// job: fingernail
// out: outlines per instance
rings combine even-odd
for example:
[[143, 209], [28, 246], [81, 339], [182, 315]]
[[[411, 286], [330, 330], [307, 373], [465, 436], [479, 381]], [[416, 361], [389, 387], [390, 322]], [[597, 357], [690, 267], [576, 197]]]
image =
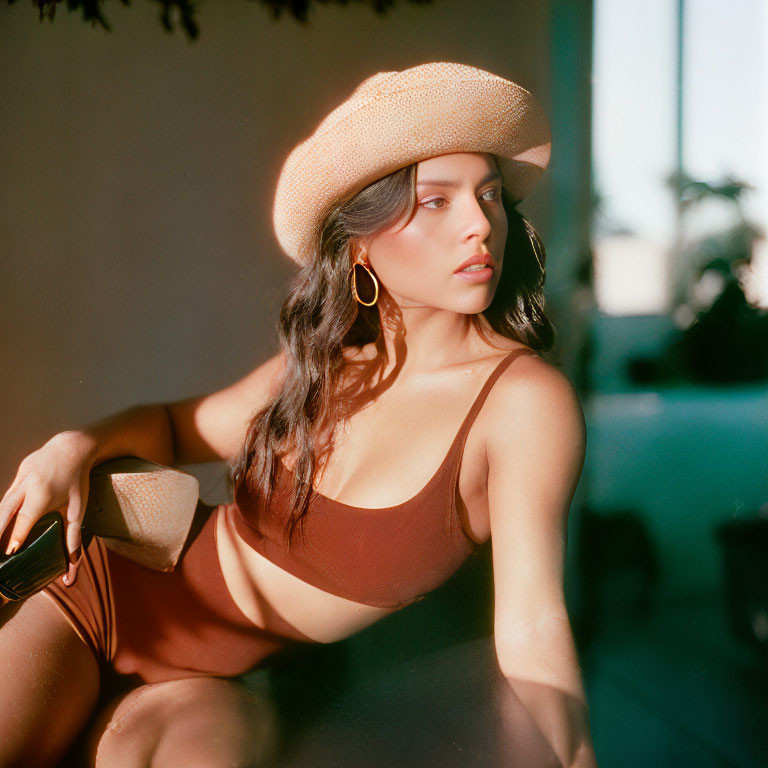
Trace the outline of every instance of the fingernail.
[[6, 551], [6, 555], [11, 555], [15, 553], [19, 549], [20, 543], [15, 539], [10, 541]]
[[68, 571], [64, 574], [63, 579], [63, 583], [68, 587], [72, 586], [76, 580], [78, 571], [74, 567], [73, 565], [70, 565]]
[[73, 552], [69, 554], [69, 562], [74, 565], [79, 561], [82, 553], [82, 546], [78, 546], [78, 548]]

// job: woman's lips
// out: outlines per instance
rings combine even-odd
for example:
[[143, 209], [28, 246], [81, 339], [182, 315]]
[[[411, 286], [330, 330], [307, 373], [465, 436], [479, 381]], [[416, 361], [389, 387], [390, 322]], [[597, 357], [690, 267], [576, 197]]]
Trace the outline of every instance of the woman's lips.
[[489, 281], [493, 276], [494, 270], [491, 266], [487, 266], [481, 269], [461, 270], [456, 272], [455, 275], [466, 281], [473, 283], [483, 283]]
[[485, 251], [477, 253], [465, 260], [460, 266], [457, 271], [461, 271], [468, 267], [478, 265], [488, 266], [493, 267], [493, 260], [489, 252]]

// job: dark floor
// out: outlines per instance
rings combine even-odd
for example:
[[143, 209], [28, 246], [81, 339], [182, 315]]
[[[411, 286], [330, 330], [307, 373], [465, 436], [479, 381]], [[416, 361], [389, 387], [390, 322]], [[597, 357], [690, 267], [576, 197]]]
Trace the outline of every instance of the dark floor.
[[634, 619], [619, 615], [606, 622], [583, 657], [583, 664], [599, 766], [610, 768], [614, 766], [674, 766], [768, 768], [768, 660], [732, 634], [721, 599], [715, 596], [655, 607], [648, 616]]
[[[510, 760], [510, 746], [503, 735], [495, 702], [500, 688], [492, 637], [492, 599], [489, 575], [490, 553], [484, 550], [474, 563], [426, 598], [343, 642], [327, 646], [313, 645], [247, 677], [249, 684], [273, 698], [279, 716], [281, 752], [274, 768], [407, 768], [411, 766], [541, 768], [548, 762]], [[598, 623], [588, 633], [581, 622], [575, 622], [599, 768], [721, 768], [768, 768], [768, 656], [733, 635], [720, 594], [677, 603], [640, 600], [646, 611], [626, 609], [625, 590], [603, 591]]]
[[[600, 768], [738, 766], [742, 768], [768, 768], [768, 661], [731, 635], [720, 599], [711, 597], [676, 605], [657, 606], [640, 618], [630, 618], [611, 611], [581, 654], [598, 760]], [[502, 757], [491, 702], [493, 647], [490, 637], [468, 641], [378, 670], [312, 704], [312, 717], [295, 720], [289, 745], [280, 766], [407, 766], [411, 765], [486, 766], [512, 765]]]

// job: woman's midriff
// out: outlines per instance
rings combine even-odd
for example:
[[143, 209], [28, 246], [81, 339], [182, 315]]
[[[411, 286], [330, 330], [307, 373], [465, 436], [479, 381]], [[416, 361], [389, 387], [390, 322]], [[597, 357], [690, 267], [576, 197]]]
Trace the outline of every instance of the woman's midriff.
[[217, 549], [222, 575], [234, 603], [256, 626], [278, 633], [282, 632], [286, 623], [311, 640], [323, 643], [330, 643], [347, 637], [392, 613], [393, 609], [376, 607], [349, 600], [322, 590], [284, 570], [246, 544], [235, 530], [234, 516], [239, 512], [234, 504], [218, 506], [214, 512]]
[[232, 599], [221, 572], [215, 538], [217, 514], [215, 509], [199, 531], [195, 533], [174, 571], [158, 573], [109, 551], [108, 558], [114, 600], [117, 643], [112, 665], [118, 674], [136, 675], [145, 682], [156, 682], [205, 675], [236, 677], [263, 663], [269, 657], [297, 641], [309, 642], [313, 641], [277, 617], [270, 623], [274, 630], [257, 626], [246, 617]]

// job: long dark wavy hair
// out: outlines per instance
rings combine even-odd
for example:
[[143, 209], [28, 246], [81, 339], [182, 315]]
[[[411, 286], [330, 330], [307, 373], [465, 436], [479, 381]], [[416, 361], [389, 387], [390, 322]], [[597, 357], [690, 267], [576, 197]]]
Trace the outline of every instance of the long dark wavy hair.
[[[292, 510], [284, 525], [289, 542], [308, 509], [318, 457], [329, 452], [334, 432], [345, 417], [344, 404], [350, 400], [340, 392], [340, 379], [346, 363], [344, 348], [362, 346], [380, 339], [381, 319], [378, 306], [366, 307], [355, 301], [350, 289], [351, 244], [353, 238], [365, 238], [388, 228], [407, 215], [409, 221], [416, 207], [416, 162], [384, 176], [329, 212], [315, 237], [315, 257], [299, 269], [281, 309], [278, 330], [285, 361], [285, 377], [278, 395], [252, 417], [241, 453], [230, 467], [230, 480], [236, 493], [245, 482], [251, 492], [263, 494], [268, 505], [280, 456], [295, 452]], [[509, 222], [502, 272], [493, 300], [485, 311], [471, 317], [476, 329], [490, 342], [488, 328], [543, 353], [553, 344], [554, 331], [544, 311], [545, 248], [533, 225], [516, 209], [506, 190], [502, 187], [502, 202]]]

